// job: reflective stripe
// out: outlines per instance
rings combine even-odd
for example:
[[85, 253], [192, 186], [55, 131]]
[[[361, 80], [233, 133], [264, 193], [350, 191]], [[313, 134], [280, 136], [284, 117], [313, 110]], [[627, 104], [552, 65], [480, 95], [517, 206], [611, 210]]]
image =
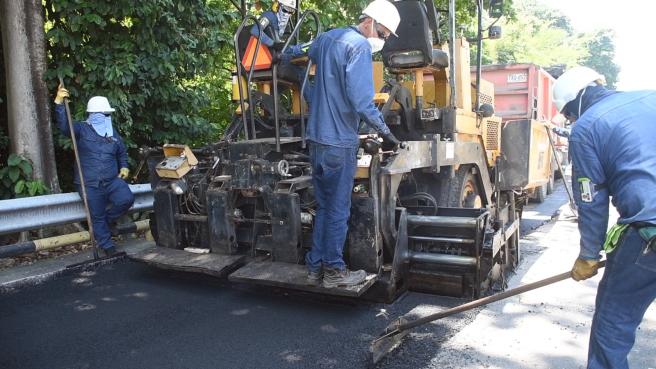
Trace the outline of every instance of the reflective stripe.
[[603, 248], [606, 254], [612, 253], [617, 247], [623, 235], [628, 228], [630, 224], [616, 224], [607, 232], [606, 239], [604, 243]]

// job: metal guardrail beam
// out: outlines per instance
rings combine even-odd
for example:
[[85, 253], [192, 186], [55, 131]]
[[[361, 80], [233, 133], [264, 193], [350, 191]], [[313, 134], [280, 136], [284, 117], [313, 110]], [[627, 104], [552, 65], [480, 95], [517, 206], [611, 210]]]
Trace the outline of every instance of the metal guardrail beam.
[[[83, 202], [78, 193], [66, 193], [7, 200], [0, 201], [0, 235], [53, 226], [72, 223], [86, 220]], [[150, 184], [138, 184], [129, 186], [135, 197], [135, 201], [129, 212], [135, 212], [153, 210], [153, 195]]]

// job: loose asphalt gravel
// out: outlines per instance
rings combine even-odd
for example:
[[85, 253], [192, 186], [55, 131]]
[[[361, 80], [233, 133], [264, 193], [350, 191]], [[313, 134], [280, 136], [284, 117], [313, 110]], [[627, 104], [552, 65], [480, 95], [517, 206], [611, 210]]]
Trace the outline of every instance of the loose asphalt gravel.
[[[32, 287], [13, 290], [0, 295], [0, 368], [254, 368], [372, 368], [368, 345], [388, 324], [392, 318], [405, 314], [425, 314], [462, 304], [466, 300], [413, 293], [408, 293], [391, 305], [364, 303], [346, 299], [319, 298], [315, 295], [291, 293], [282, 290], [236, 285], [208, 277], [162, 271], [127, 260], [90, 271], [78, 272]], [[475, 318], [477, 310], [445, 319], [438, 324], [417, 328], [413, 338], [379, 364], [378, 368], [414, 368], [426, 366], [443, 343]], [[567, 199], [561, 186], [546, 202], [525, 211], [522, 231], [527, 232], [545, 223]]]

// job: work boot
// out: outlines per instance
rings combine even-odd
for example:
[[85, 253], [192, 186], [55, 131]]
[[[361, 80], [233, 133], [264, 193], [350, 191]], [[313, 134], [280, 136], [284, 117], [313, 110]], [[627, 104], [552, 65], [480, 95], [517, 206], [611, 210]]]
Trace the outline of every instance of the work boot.
[[120, 232], [118, 228], [118, 223], [116, 222], [111, 222], [109, 225], [110, 232], [113, 237], [119, 236], [120, 234]]
[[321, 268], [317, 271], [312, 271], [310, 270], [308, 271], [307, 280], [308, 285], [314, 286], [318, 286], [321, 284], [323, 276], [323, 272]]
[[349, 287], [358, 285], [364, 282], [366, 278], [366, 272], [363, 270], [351, 271], [346, 268], [344, 269], [324, 268], [323, 285], [324, 288]]
[[108, 257], [112, 257], [119, 253], [118, 252], [116, 248], [117, 247], [112, 246], [108, 248], [103, 248], [101, 249], [107, 258]]

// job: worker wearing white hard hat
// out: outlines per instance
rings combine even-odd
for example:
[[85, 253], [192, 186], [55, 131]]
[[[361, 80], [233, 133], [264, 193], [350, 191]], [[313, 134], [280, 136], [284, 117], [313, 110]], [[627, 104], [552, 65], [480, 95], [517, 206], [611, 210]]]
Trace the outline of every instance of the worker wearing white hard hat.
[[[129, 175], [127, 150], [122, 138], [112, 125], [112, 114], [115, 110], [110, 104], [107, 98], [102, 96], [93, 96], [87, 103], [87, 120], [73, 123], [74, 134], [76, 139], [82, 169], [89, 208], [93, 225], [94, 237], [100, 248], [108, 256], [115, 255], [117, 251], [111, 237], [115, 222], [133, 205], [134, 197], [126, 181]], [[64, 99], [69, 98], [69, 92], [60, 85], [55, 100], [55, 118], [60, 131], [66, 136], [71, 136], [64, 104]], [[74, 183], [81, 194], [79, 172], [74, 170]]]
[[263, 12], [258, 21], [260, 28], [255, 25], [251, 28], [251, 35], [258, 37], [260, 36], [259, 30], [262, 29], [262, 43], [271, 48], [281, 43], [281, 38], [285, 33], [290, 22], [292, 15], [296, 12], [297, 0], [279, 0], [273, 2], [271, 9]]
[[[374, 91], [372, 53], [380, 50], [388, 37], [394, 37], [401, 18], [395, 5], [385, 0], [375, 0], [364, 9], [358, 25], [330, 30], [319, 35], [312, 43], [307, 54], [316, 68], [315, 77], [304, 94], [309, 103], [310, 111], [306, 136], [309, 146], [313, 177], [313, 189], [318, 208], [314, 222], [312, 247], [304, 259], [308, 270], [308, 283], [329, 288], [348, 287], [364, 283], [366, 276], [365, 270], [350, 271], [342, 255], [348, 228], [347, 224], [350, 214], [352, 188], [357, 164], [357, 151], [359, 144], [359, 122], [363, 121], [392, 145], [402, 145], [389, 130], [381, 113], [374, 104]], [[304, 44], [289, 48], [292, 56], [303, 53]]]
[[377, 52], [382, 50], [385, 42], [390, 35], [397, 37], [396, 31], [400, 23], [400, 16], [397, 9], [390, 1], [384, 0], [373, 0], [362, 12], [360, 19], [362, 29], [366, 33], [372, 30], [376, 33], [367, 37], [372, 47], [372, 52]]
[[[572, 279], [585, 280], [597, 274], [601, 252], [606, 253], [606, 268], [598, 288], [594, 315], [591, 328], [587, 369], [629, 369], [627, 357], [633, 345], [637, 329], [646, 310], [656, 297], [656, 146], [653, 141], [656, 136], [656, 91], [619, 92], [606, 89], [603, 85], [603, 76], [588, 67], [576, 67], [565, 72], [554, 84], [553, 95], [556, 106], [569, 120], [576, 122], [569, 138], [569, 149], [572, 159], [572, 183], [579, 216], [580, 251], [572, 269]], [[610, 197], [620, 216], [616, 224], [608, 230]]]
[[604, 77], [595, 71], [587, 67], [579, 66], [568, 70], [560, 76], [554, 84], [553, 89], [553, 95], [554, 103], [559, 111], [567, 118], [571, 121], [577, 119], [581, 114], [581, 98], [576, 98], [583, 95], [587, 87], [599, 86], [603, 84]]

